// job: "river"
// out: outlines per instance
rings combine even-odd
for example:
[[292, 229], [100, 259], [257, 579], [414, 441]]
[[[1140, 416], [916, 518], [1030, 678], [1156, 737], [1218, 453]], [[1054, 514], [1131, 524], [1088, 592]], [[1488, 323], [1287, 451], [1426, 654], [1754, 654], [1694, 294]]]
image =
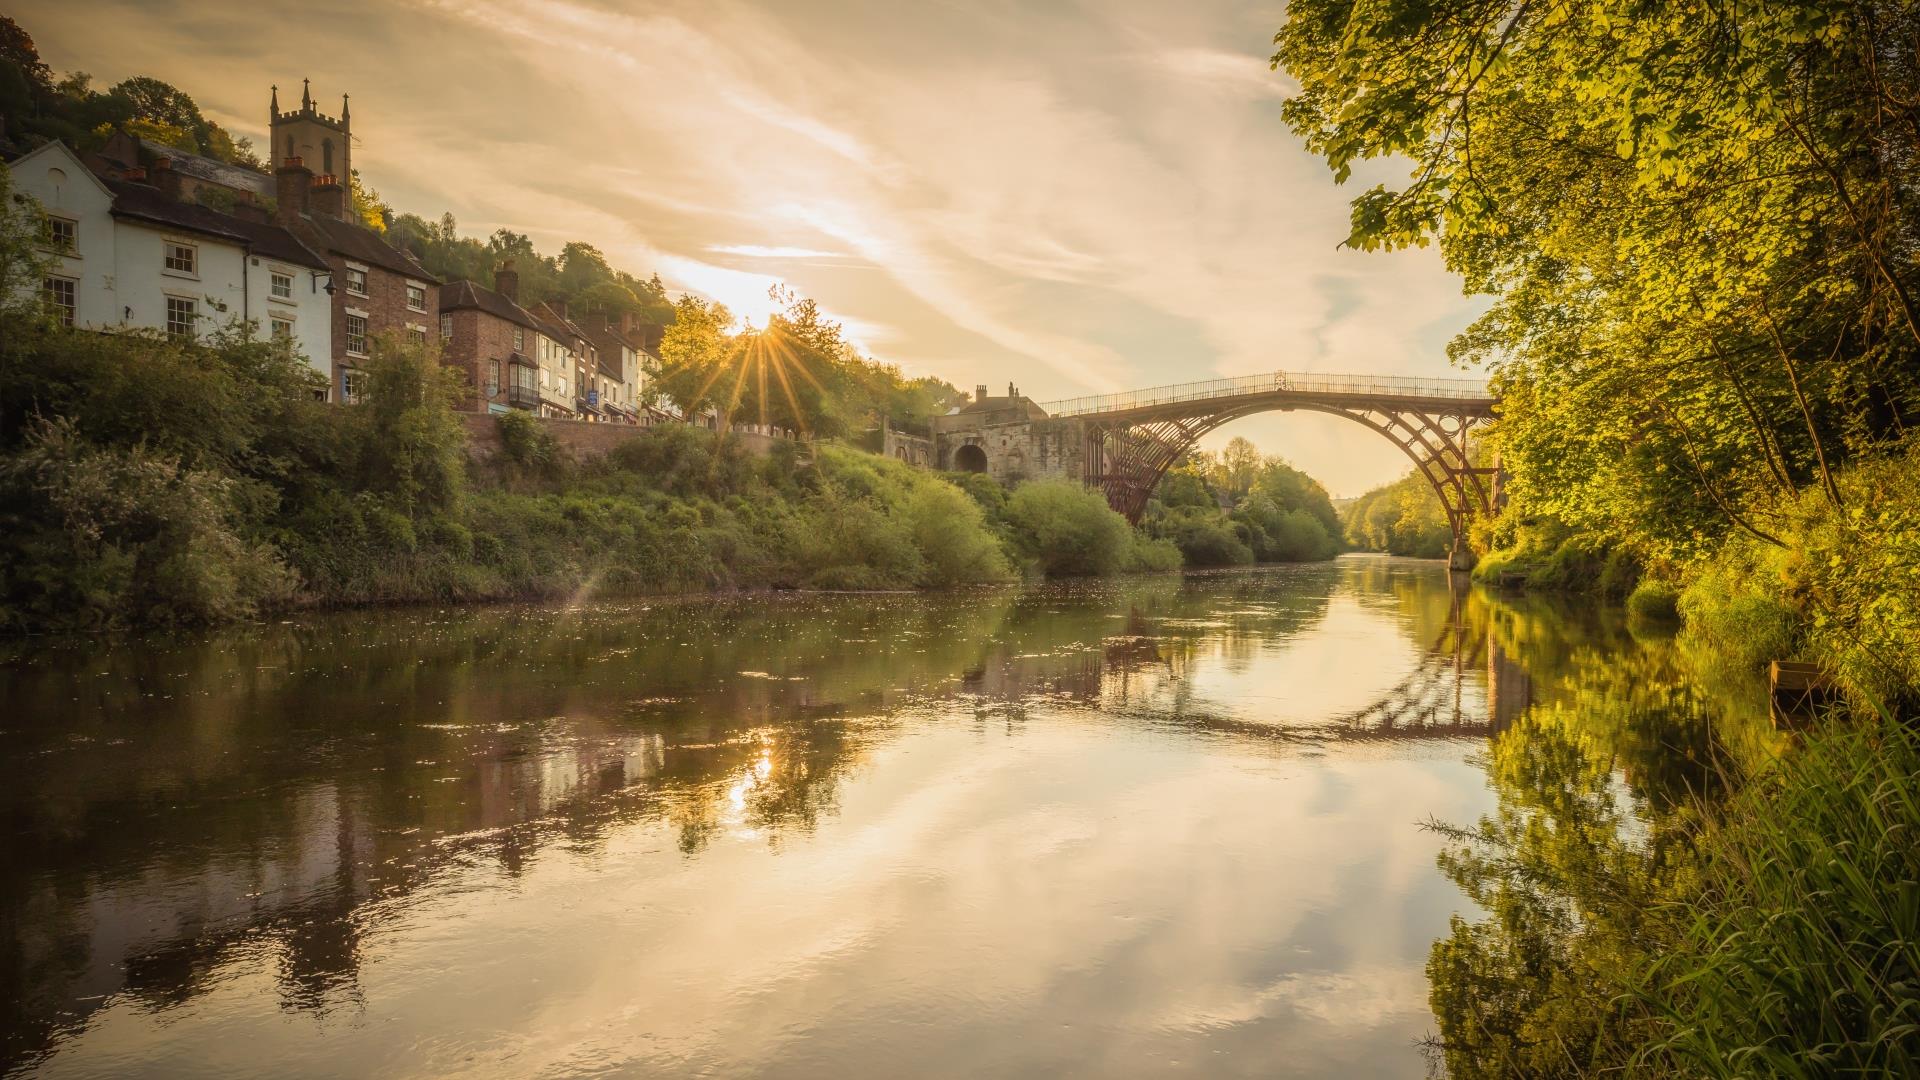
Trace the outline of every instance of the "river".
[[1349, 556], [1329, 564], [930, 595], [797, 596], [339, 613], [174, 640], [13, 642], [0, 652], [0, 801], [5, 811], [2, 1057], [8, 1072], [51, 1076], [1082, 1075], [1424, 1076], [1434, 1029], [1425, 964], [1453, 917], [1482, 914], [1435, 861], [1447, 839], [1424, 822], [1472, 823], [1514, 801], [1495, 750], [1582, 723], [1578, 744], [1607, 743], [1594, 790], [1619, 802], [1622, 830], [1663, 790], [1701, 785], [1701, 748], [1729, 730], [1758, 731], [1752, 686], [1689, 682], [1678, 646], [1607, 611], [1453, 589], [1438, 564]]

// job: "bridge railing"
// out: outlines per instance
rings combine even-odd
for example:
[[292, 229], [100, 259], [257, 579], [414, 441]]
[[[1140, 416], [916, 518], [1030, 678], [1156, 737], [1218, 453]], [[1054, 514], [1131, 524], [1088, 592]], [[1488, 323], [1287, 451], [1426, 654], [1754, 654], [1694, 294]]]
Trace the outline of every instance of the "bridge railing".
[[1059, 417], [1123, 411], [1154, 406], [1281, 391], [1334, 394], [1369, 395], [1479, 401], [1491, 400], [1491, 393], [1485, 380], [1462, 378], [1426, 378], [1362, 375], [1273, 372], [1261, 374], [1164, 386], [1120, 393], [1080, 397], [1039, 404], [1050, 416]]

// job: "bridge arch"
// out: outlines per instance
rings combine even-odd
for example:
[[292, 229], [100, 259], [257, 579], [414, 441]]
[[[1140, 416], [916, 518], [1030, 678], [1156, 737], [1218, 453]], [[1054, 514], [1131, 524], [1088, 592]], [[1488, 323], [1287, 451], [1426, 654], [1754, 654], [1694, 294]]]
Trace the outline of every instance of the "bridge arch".
[[1417, 379], [1279, 373], [1244, 377], [1043, 405], [1052, 416], [1081, 418], [1085, 439], [1083, 458], [1085, 483], [1101, 490], [1114, 509], [1137, 523], [1154, 488], [1167, 469], [1210, 431], [1239, 418], [1263, 412], [1309, 410], [1342, 417], [1364, 425], [1400, 447], [1441, 500], [1453, 535], [1456, 562], [1465, 564], [1465, 534], [1472, 519], [1494, 509], [1494, 469], [1473, 463], [1468, 439], [1474, 426], [1492, 417], [1497, 403], [1483, 382], [1460, 379]]
[[952, 464], [957, 472], [985, 473], [989, 467], [985, 450], [977, 444], [969, 443], [956, 447]]

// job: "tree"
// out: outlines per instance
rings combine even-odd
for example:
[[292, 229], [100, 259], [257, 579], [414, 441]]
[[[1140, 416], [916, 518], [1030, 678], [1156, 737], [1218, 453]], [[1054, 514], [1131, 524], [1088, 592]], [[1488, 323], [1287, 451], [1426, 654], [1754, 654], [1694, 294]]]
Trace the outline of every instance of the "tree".
[[1490, 366], [1507, 405], [1493, 434], [1510, 473], [1513, 502], [1659, 560], [1694, 558], [1734, 531], [1772, 543], [1802, 487], [1838, 502], [1837, 464], [1899, 442], [1920, 407], [1912, 220], [1920, 127], [1905, 104], [1920, 90], [1920, 11], [1896, 3], [1543, 5], [1526, 3], [1308, 0], [1291, 5], [1275, 58], [1303, 87], [1282, 114], [1344, 182], [1358, 160], [1399, 155], [1415, 166], [1406, 185], [1374, 187], [1354, 200], [1350, 245], [1366, 249], [1438, 242], [1450, 266], [1496, 303], [1452, 348], [1456, 360]]

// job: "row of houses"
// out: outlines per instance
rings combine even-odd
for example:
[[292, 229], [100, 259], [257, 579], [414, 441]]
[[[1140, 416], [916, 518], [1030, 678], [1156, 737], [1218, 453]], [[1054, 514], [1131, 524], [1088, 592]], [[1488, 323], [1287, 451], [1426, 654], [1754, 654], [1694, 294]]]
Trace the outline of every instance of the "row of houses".
[[[684, 419], [670, 406], [649, 403], [648, 382], [663, 328], [604, 311], [571, 312], [561, 299], [522, 304], [513, 267], [499, 268], [491, 283], [441, 281], [366, 225], [352, 205], [345, 178], [352, 176], [349, 102], [344, 96], [338, 118], [319, 113], [305, 87], [299, 109], [281, 110], [275, 88], [270, 99], [272, 175], [119, 134], [86, 158], [60, 142], [47, 143], [8, 163], [15, 196], [35, 199], [44, 216], [43, 244], [50, 266], [41, 286], [46, 305], [67, 326], [97, 330], [152, 329], [180, 339], [202, 339], [225, 330], [283, 342], [303, 355], [326, 380], [328, 400], [353, 404], [366, 392], [366, 364], [378, 342], [389, 336], [426, 345], [437, 339], [441, 359], [465, 375], [467, 409], [483, 412], [523, 410], [542, 416], [635, 424]], [[695, 422], [717, 427], [717, 417], [701, 416]]]

